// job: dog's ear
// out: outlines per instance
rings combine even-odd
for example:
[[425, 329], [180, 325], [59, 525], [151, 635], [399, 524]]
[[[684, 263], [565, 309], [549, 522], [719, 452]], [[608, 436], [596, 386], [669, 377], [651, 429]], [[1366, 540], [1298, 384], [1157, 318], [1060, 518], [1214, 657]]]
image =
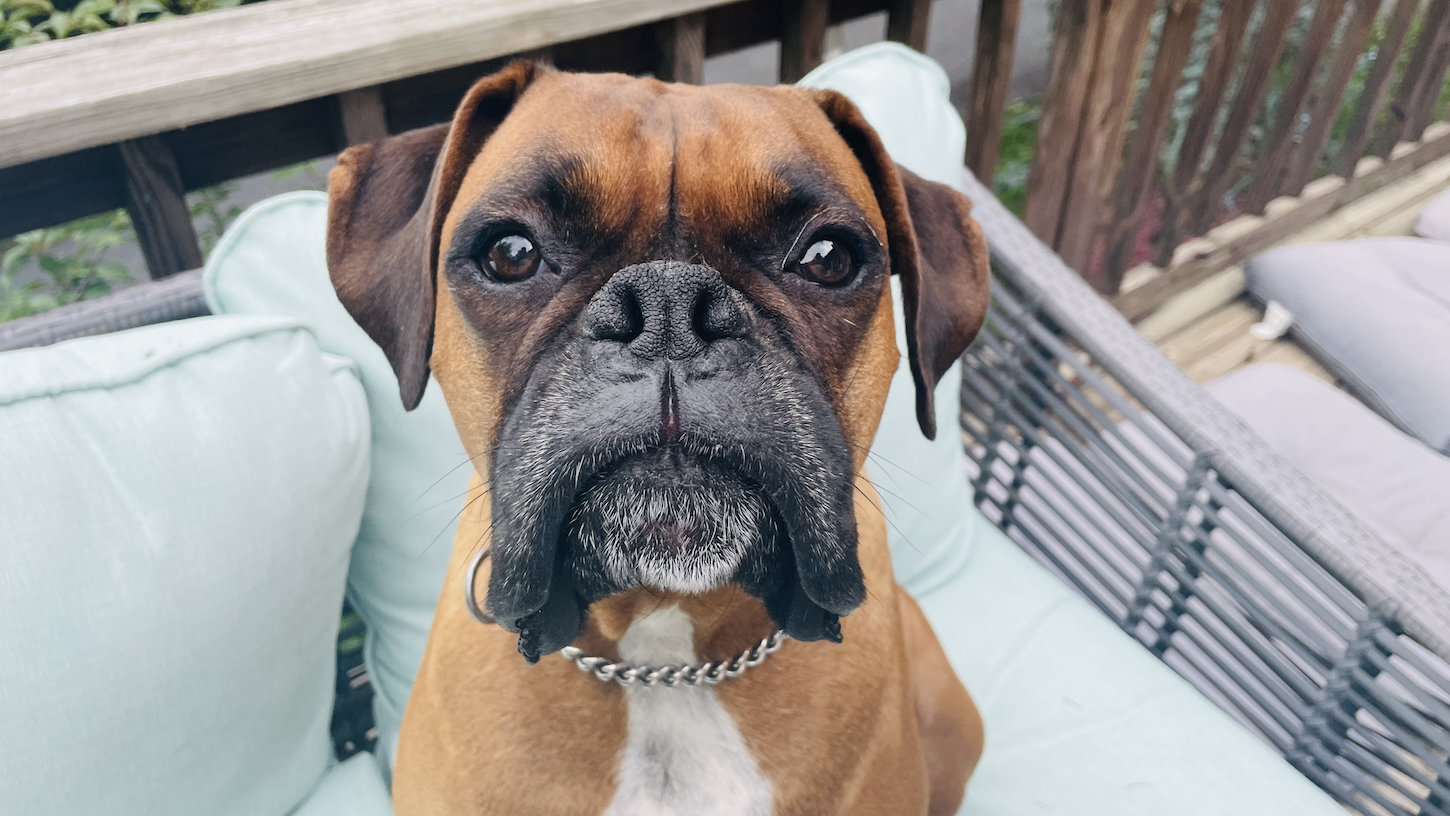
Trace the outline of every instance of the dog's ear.
[[530, 62], [518, 62], [476, 83], [464, 97], [451, 124], [422, 129], [344, 150], [329, 177], [329, 208], [326, 246], [328, 271], [341, 303], [386, 355], [398, 379], [402, 402], [409, 411], [418, 405], [427, 383], [433, 335], [436, 271], [442, 225], [473, 159], [542, 69]]
[[836, 91], [816, 90], [810, 93], [855, 155], [872, 184], [886, 226], [891, 272], [901, 277], [909, 362], [916, 388], [917, 415], [922, 432], [928, 439], [935, 439], [934, 388], [940, 378], [967, 348], [984, 321], [990, 294], [988, 252], [980, 226], [970, 217], [971, 203], [964, 195], [947, 186], [925, 180], [892, 162], [877, 134], [851, 101]]

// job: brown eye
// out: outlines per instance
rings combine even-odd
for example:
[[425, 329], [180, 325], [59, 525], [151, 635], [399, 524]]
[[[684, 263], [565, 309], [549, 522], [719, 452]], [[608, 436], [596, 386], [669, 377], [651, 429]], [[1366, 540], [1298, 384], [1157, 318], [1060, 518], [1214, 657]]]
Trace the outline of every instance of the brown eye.
[[820, 239], [810, 245], [797, 265], [798, 273], [807, 279], [824, 286], [840, 286], [849, 282], [855, 274], [855, 262], [847, 248], [838, 241], [830, 239]]
[[541, 265], [541, 256], [532, 241], [522, 235], [510, 234], [495, 240], [486, 253], [484, 260], [487, 274], [491, 279], [504, 282], [521, 281], [535, 275]]

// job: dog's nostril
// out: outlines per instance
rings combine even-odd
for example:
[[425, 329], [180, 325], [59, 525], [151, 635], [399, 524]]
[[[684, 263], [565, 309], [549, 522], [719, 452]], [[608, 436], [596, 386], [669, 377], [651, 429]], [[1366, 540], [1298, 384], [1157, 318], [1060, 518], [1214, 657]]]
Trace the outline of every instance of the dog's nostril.
[[588, 335], [595, 340], [609, 340], [630, 343], [644, 331], [645, 321], [637, 294], [632, 287], [617, 287], [605, 292], [603, 300], [597, 300], [589, 306]]
[[738, 337], [743, 334], [745, 326], [743, 313], [731, 299], [728, 290], [722, 285], [706, 287], [700, 291], [692, 316], [692, 326], [697, 335], [707, 343], [730, 337]]

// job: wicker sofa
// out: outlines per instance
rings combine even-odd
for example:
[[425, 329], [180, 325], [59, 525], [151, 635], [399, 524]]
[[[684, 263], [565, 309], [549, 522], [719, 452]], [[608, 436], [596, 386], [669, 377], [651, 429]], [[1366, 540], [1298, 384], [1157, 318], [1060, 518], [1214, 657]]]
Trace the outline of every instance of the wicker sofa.
[[[1443, 590], [1279, 458], [1147, 343], [971, 176], [960, 176], [993, 250], [996, 296], [986, 331], [963, 359], [960, 398], [971, 503], [1004, 534], [1331, 795], [1367, 813], [1444, 813], [1450, 746], [1450, 600]], [[0, 328], [0, 349], [37, 345], [208, 313], [200, 276], [190, 275]], [[370, 745], [365, 676], [358, 667], [355, 622], [338, 673], [333, 738], [339, 756]], [[1130, 789], [1104, 804], [1105, 812], [1135, 812]], [[804, 80], [850, 85], [849, 71], [839, 67]], [[1213, 776], [1211, 751], [1201, 768], [1187, 767], [1183, 779]], [[896, 68], [858, 64], [879, 83]], [[893, 104], [902, 104], [900, 86], [887, 83]], [[921, 79], [946, 102], [935, 76]], [[1013, 812], [973, 808], [973, 791], [963, 812]], [[961, 156], [949, 139], [939, 155]], [[939, 632], [954, 621], [934, 617]], [[880, 121], [889, 146], [891, 124]], [[931, 72], [914, 63], [900, 70]]]

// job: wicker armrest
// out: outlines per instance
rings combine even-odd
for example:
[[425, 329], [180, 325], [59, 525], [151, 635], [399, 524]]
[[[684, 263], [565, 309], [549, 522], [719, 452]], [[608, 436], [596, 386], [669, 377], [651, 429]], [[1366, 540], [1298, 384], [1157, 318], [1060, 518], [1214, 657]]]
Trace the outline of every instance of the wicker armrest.
[[992, 249], [997, 288], [987, 327], [965, 358], [962, 427], [972, 465], [976, 503], [1015, 540], [1138, 639], [1340, 800], [1369, 812], [1442, 813], [1450, 796], [1450, 644], [1450, 594], [1292, 467], [1160, 353], [967, 172], [963, 184]]

